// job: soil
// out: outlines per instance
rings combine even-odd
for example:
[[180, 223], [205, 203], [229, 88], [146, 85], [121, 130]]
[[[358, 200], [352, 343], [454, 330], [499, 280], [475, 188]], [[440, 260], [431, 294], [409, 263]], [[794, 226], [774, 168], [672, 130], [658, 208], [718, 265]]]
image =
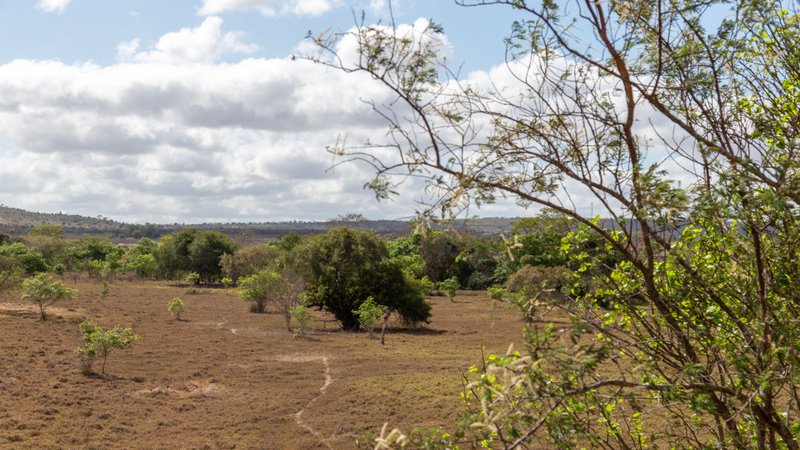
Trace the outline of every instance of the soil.
[[[79, 289], [78, 298], [49, 307], [47, 321], [39, 320], [37, 309], [20, 301], [18, 295], [0, 296], [0, 448], [17, 449], [37, 448], [266, 449], [356, 448], [366, 432], [378, 433], [385, 422], [407, 431], [416, 426], [426, 429], [439, 426], [452, 429], [460, 411], [461, 374], [481, 361], [482, 349], [489, 353], [501, 353], [521, 339], [522, 323], [518, 312], [493, 306], [485, 293], [460, 292], [453, 303], [445, 297], [432, 297], [432, 322], [421, 329], [404, 329], [391, 321], [384, 347], [365, 333], [344, 332], [328, 315], [315, 311], [312, 329], [306, 337], [294, 338], [280, 314], [252, 314], [234, 290], [168, 285], [163, 283], [114, 281], [106, 298], [101, 300], [101, 285], [96, 281], [67, 279], [64, 284]], [[129, 326], [142, 338], [129, 349], [111, 351], [103, 376], [81, 374], [74, 348], [82, 343], [78, 324], [87, 318], [104, 327]], [[180, 320], [173, 320], [166, 307], [169, 299], [181, 297], [187, 307]]]

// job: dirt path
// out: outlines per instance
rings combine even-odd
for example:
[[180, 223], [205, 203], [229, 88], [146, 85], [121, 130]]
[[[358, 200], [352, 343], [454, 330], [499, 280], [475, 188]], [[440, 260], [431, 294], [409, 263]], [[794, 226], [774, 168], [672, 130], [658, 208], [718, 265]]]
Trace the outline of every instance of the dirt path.
[[[321, 442], [326, 448], [333, 449], [333, 447], [328, 443], [326, 438], [317, 430], [312, 427], [306, 422], [302, 418], [303, 413], [321, 397], [324, 395], [328, 387], [333, 381], [330, 371], [330, 364], [327, 356], [301, 355], [282, 355], [274, 358], [274, 360], [282, 362], [291, 363], [321, 361], [324, 368], [324, 381], [322, 385], [319, 389], [319, 393], [307, 403], [297, 412], [293, 414], [296, 423]], [[216, 328], [222, 328], [229, 321], [223, 317], [221, 322], [216, 323]], [[239, 329], [235, 328], [228, 328], [232, 334], [239, 335]]]

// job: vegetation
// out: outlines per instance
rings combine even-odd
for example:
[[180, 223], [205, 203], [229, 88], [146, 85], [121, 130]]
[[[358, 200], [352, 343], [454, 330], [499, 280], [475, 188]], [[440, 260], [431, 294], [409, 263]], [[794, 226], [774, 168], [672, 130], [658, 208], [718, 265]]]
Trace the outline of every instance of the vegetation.
[[438, 287], [446, 293], [451, 302], [454, 300], [456, 293], [460, 286], [458, 279], [455, 277], [451, 277], [439, 283]]
[[325, 309], [332, 313], [345, 329], [356, 330], [361, 326], [354, 312], [366, 298], [372, 296], [376, 303], [397, 312], [403, 319], [412, 324], [427, 321], [430, 314], [430, 307], [425, 300], [424, 295], [412, 281], [408, 279], [402, 268], [397, 262], [390, 259], [385, 243], [373, 233], [345, 228], [337, 228], [310, 239], [297, 252], [308, 284], [306, 291], [307, 305]]
[[102, 362], [100, 375], [104, 375], [106, 362], [108, 355], [112, 349], [124, 349], [129, 347], [134, 342], [140, 338], [129, 328], [121, 329], [117, 326], [112, 329], [106, 330], [90, 321], [83, 321], [79, 327], [82, 334], [84, 343], [74, 350], [80, 357], [80, 363], [81, 369], [84, 374], [91, 374], [94, 361], [99, 358]]
[[200, 276], [200, 281], [209, 281], [218, 280], [221, 276], [220, 260], [223, 254], [232, 254], [236, 247], [234, 243], [219, 231], [199, 230], [190, 228], [162, 237], [155, 253], [161, 275], [172, 279], [180, 273], [195, 272]]
[[182, 299], [176, 297], [171, 299], [168, 303], [167, 308], [171, 314], [173, 319], [179, 321], [181, 313], [185, 312], [185, 306]]
[[[800, 272], [797, 260], [799, 185], [800, 21], [795, 4], [769, 1], [736, 1], [723, 19], [724, 3], [689, 0], [682, 2], [547, 2], [475, 0], [465, 4], [506, 4], [518, 14], [508, 41], [507, 85], [451, 83], [440, 51], [442, 27], [434, 24], [403, 33], [386, 26], [361, 26], [345, 33], [358, 46], [359, 58], [319, 58], [346, 71], [366, 73], [398, 96], [385, 104], [372, 105], [389, 123], [387, 144], [332, 148], [333, 153], [368, 162], [379, 171], [369, 184], [382, 199], [394, 194], [393, 179], [428, 177], [436, 208], [450, 213], [506, 195], [523, 204], [547, 207], [573, 222], [559, 246], [575, 281], [553, 305], [570, 315], [569, 340], [553, 325], [526, 327], [526, 351], [489, 357], [466, 388], [468, 413], [457, 432], [413, 439], [398, 433], [381, 435], [381, 445], [427, 447], [474, 446], [516, 448], [545, 438], [557, 448], [800, 448], [800, 364], [800, 331], [795, 323]], [[335, 52], [339, 35], [317, 37], [321, 50]], [[558, 260], [531, 255], [525, 265], [558, 265]], [[547, 307], [534, 312], [538, 321], [548, 323]], [[576, 206], [574, 193], [591, 198]], [[437, 269], [434, 281], [442, 280], [444, 271]], [[414, 114], [396, 114], [400, 106]]]
[[289, 311], [292, 319], [297, 323], [298, 327], [294, 332], [296, 337], [303, 336], [306, 334], [311, 318], [311, 316], [306, 306], [301, 304], [298, 304], [293, 307]]
[[244, 301], [252, 302], [250, 309], [251, 312], [260, 313], [266, 312], [268, 301], [272, 298], [277, 287], [280, 281], [280, 275], [273, 271], [267, 269], [263, 269], [250, 276], [239, 279], [239, 293]]
[[368, 337], [372, 339], [375, 325], [385, 314], [389, 313], [388, 307], [375, 303], [374, 298], [370, 296], [364, 301], [360, 305], [353, 313], [357, 316], [360, 326], [368, 331]]
[[41, 273], [22, 281], [22, 287], [23, 289], [22, 300], [33, 303], [39, 307], [41, 321], [46, 319], [46, 308], [51, 305], [61, 300], [74, 298], [77, 294], [77, 290], [65, 287], [60, 281], [52, 280], [49, 274]]

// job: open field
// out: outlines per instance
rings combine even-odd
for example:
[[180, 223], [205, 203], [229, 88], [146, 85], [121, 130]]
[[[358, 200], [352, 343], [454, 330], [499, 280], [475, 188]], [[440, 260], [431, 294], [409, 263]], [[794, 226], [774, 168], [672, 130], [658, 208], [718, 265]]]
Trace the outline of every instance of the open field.
[[[362, 333], [343, 332], [322, 313], [315, 313], [314, 330], [307, 338], [294, 339], [279, 314], [251, 314], [233, 290], [205, 289], [190, 294], [190, 288], [156, 283], [114, 282], [107, 298], [100, 300], [101, 284], [91, 281], [65, 282], [79, 290], [78, 298], [50, 307], [50, 319], [42, 323], [33, 309], [11, 296], [0, 297], [0, 448], [353, 448], [364, 430], [378, 432], [385, 421], [409, 431], [410, 427], [450, 426], [461, 408], [458, 397], [461, 371], [480, 362], [482, 345], [489, 352], [504, 352], [510, 343], [520, 341], [522, 324], [516, 311], [490, 307], [490, 300], [482, 293], [461, 292], [454, 304], [445, 297], [434, 297], [431, 324], [420, 330], [390, 330], [385, 348]], [[130, 325], [141, 338], [131, 349], [112, 351], [106, 367], [107, 378], [83, 376], [79, 371], [74, 349], [82, 339], [77, 325], [86, 318], [105, 327]], [[172, 297], [181, 297], [188, 308], [181, 321], [172, 320], [166, 306]]]

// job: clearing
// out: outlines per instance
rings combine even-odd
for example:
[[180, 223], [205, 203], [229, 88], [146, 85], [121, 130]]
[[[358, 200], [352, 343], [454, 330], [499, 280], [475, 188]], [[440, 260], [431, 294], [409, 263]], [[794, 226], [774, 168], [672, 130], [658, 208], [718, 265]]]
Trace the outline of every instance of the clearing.
[[[494, 306], [483, 292], [460, 292], [454, 304], [445, 297], [432, 297], [432, 321], [427, 327], [411, 330], [389, 329], [385, 348], [364, 333], [343, 332], [327, 315], [315, 311], [311, 334], [304, 338], [292, 338], [279, 314], [252, 314], [233, 289], [194, 289], [154, 282], [113, 282], [108, 298], [100, 300], [101, 284], [93, 280], [64, 283], [79, 290], [78, 298], [48, 308], [49, 320], [41, 322], [35, 310], [12, 295], [0, 296], [0, 448], [291, 448], [356, 448], [356, 440], [366, 431], [379, 432], [385, 421], [408, 432], [415, 424], [425, 429], [440, 425], [450, 428], [462, 407], [459, 398], [462, 371], [480, 362], [482, 346], [488, 352], [503, 353], [512, 341], [519, 347], [522, 325], [518, 312]], [[107, 378], [81, 375], [73, 349], [82, 342], [78, 324], [87, 318], [104, 327], [131, 326], [141, 338], [130, 349], [111, 351], [106, 368]], [[180, 321], [172, 321], [166, 305], [172, 297], [182, 297], [187, 309]]]

